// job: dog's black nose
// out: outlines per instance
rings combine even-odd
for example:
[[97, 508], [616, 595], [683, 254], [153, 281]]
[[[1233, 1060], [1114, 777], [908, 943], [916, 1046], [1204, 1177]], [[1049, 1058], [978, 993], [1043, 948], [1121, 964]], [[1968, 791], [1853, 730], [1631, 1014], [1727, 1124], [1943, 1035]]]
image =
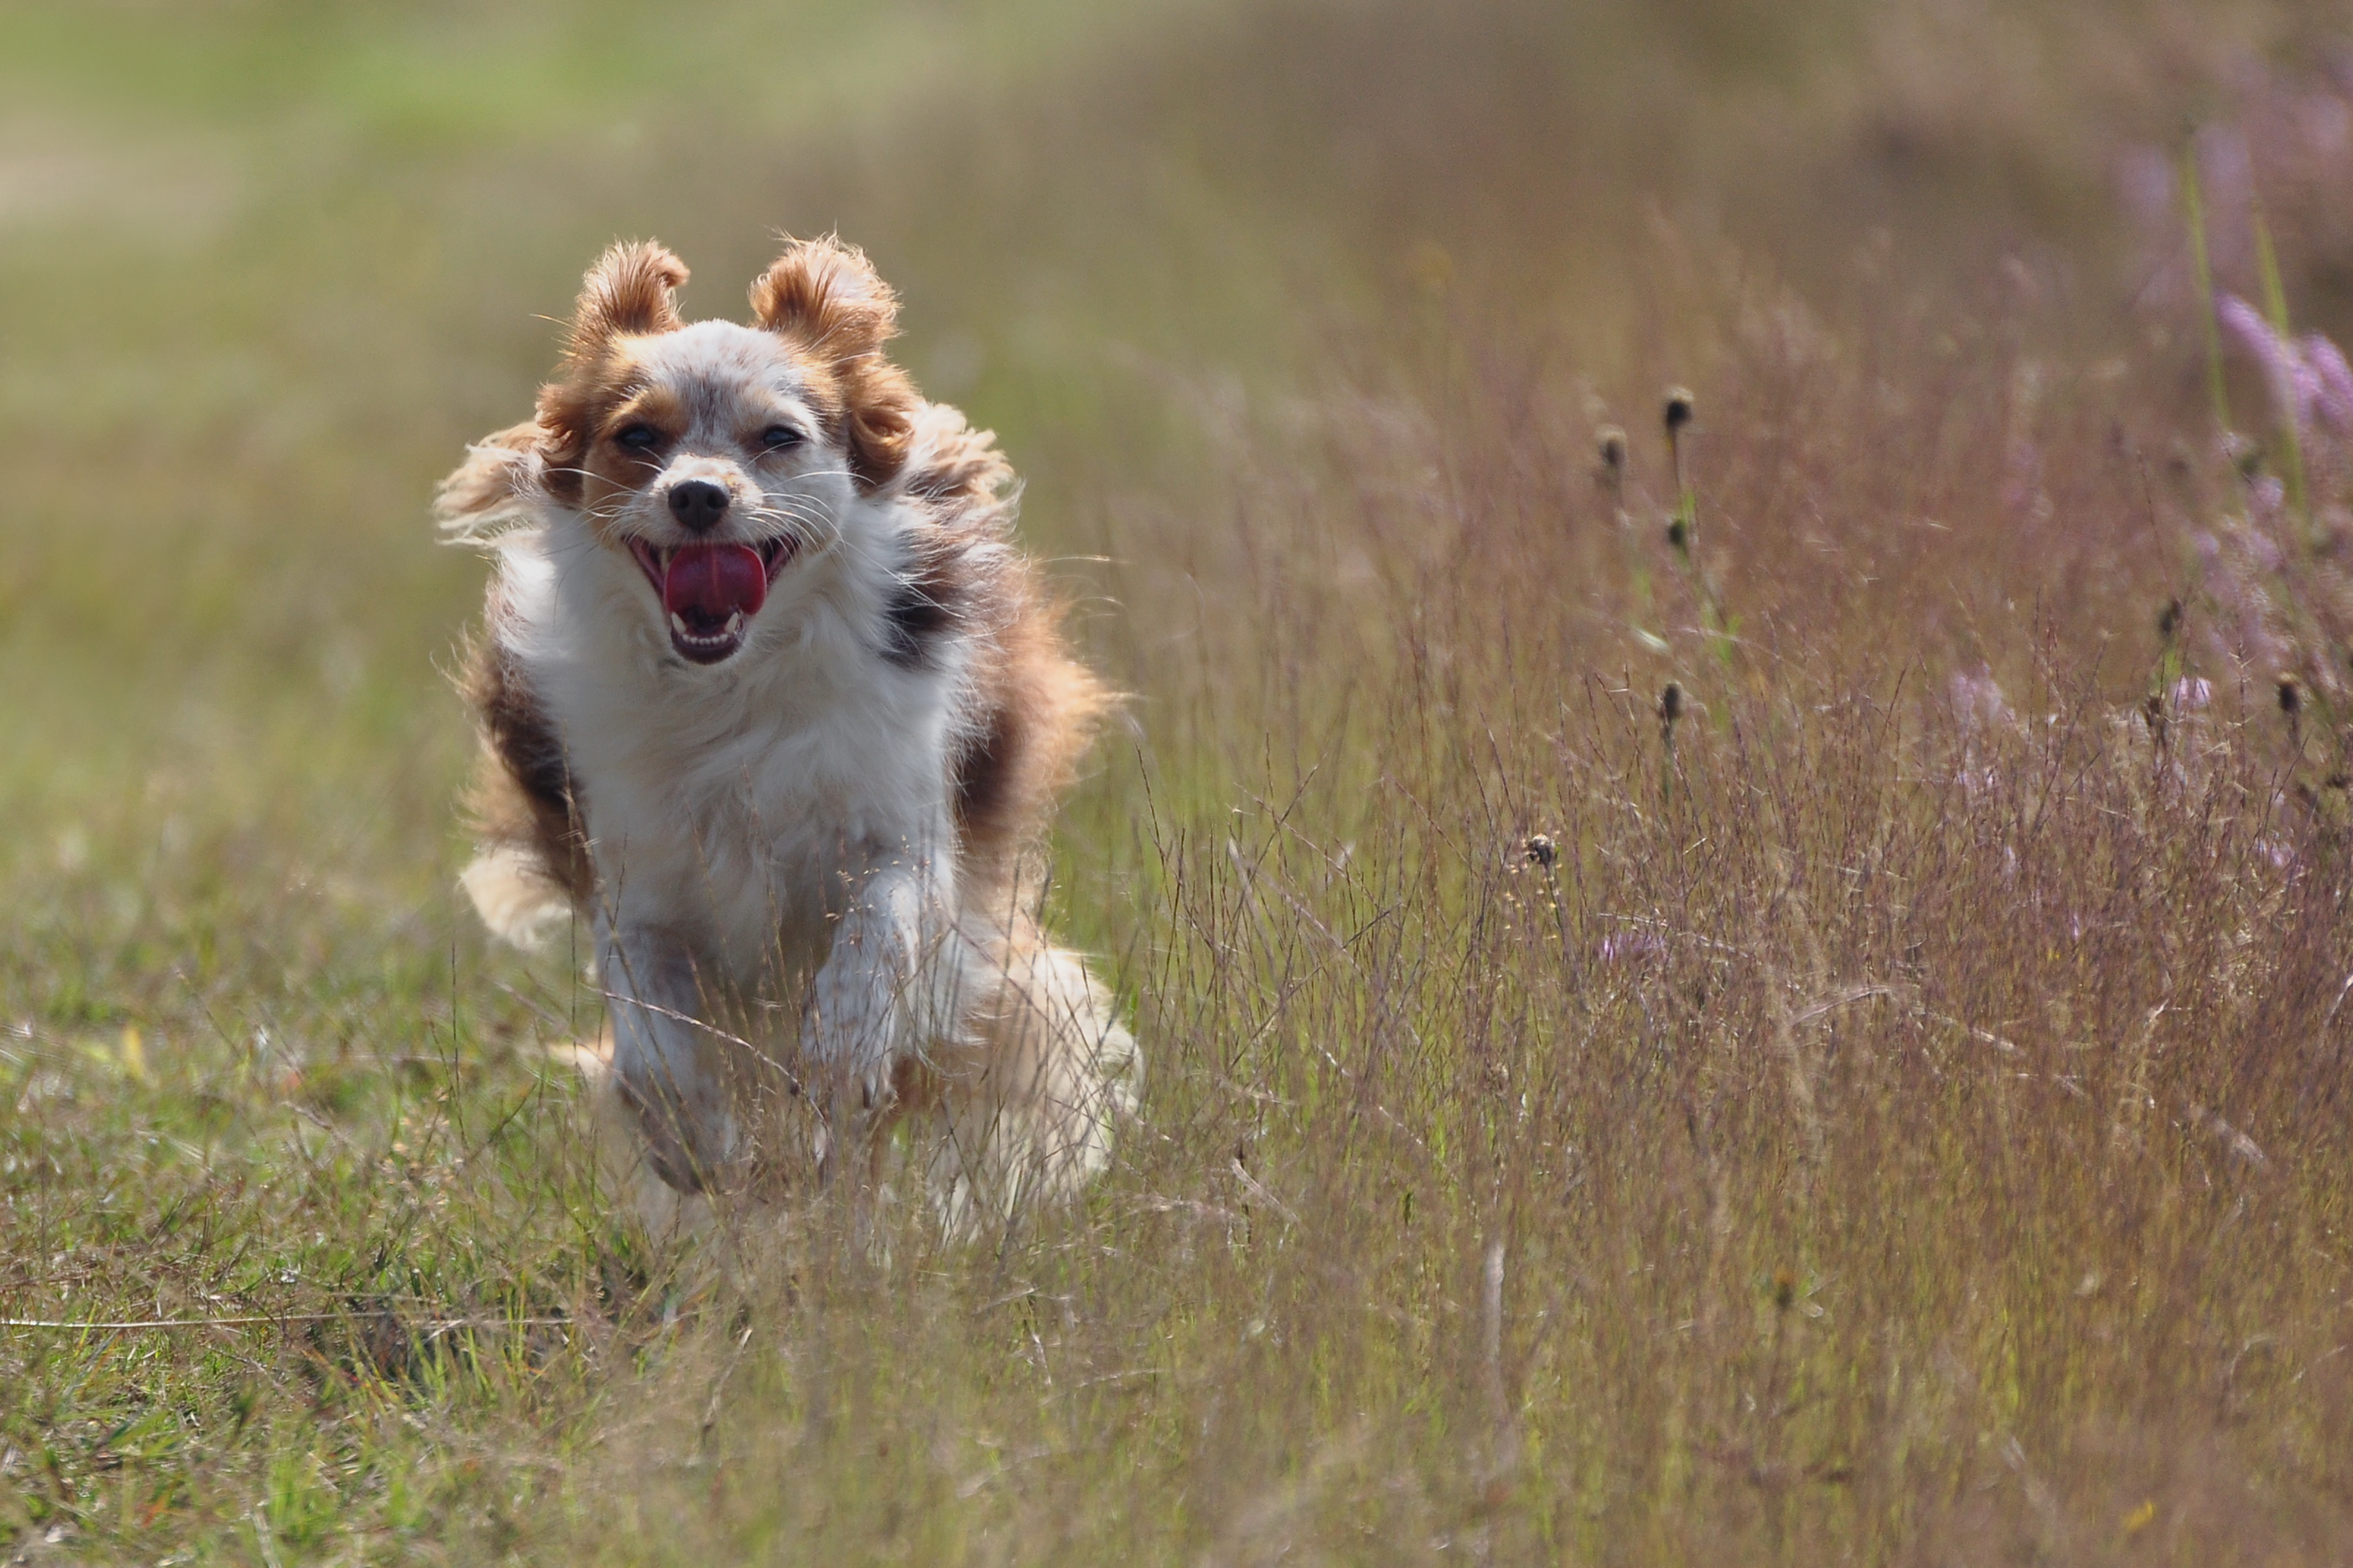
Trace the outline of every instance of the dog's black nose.
[[706, 480], [688, 480], [671, 486], [668, 495], [668, 504], [675, 518], [683, 527], [699, 533], [716, 526], [725, 516], [730, 501], [729, 492], [717, 483]]

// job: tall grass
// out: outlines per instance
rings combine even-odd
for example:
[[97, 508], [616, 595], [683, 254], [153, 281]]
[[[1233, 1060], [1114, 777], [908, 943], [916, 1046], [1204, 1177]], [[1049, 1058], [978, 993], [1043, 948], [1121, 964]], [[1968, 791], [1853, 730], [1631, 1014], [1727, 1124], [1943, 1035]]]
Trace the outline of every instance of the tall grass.
[[[956, 23], [1001, 47], [965, 81], [931, 55], [892, 111], [827, 138], [725, 62], [744, 107], [680, 107], [696, 50], [554, 47], [533, 7], [499, 15], [525, 113], [432, 88], [436, 14], [222, 21], [213, 74], [174, 79], [192, 157], [292, 184], [237, 198], [139, 294], [153, 233], [86, 210], [0, 230], [0, 278], [62, 302], [0, 377], [31, 442], [8, 542], [1, 939], [0, 1316], [0, 1532], [31, 1561], [1880, 1561], [2336, 1562], [2353, 1531], [2345, 758], [2316, 661], [2338, 660], [2330, 523], [2293, 552], [2212, 425], [2194, 320], [2137, 325], [2104, 279], [2135, 236], [2082, 216], [2105, 152], [2166, 127], [2243, 16], [1807, 11], [1792, 31], [1739, 4], [1554, 16], [1501, 2], [1440, 27], [1412, 6], [1178, 8], [1101, 31], [1052, 5]], [[1062, 823], [1057, 920], [1111, 963], [1151, 1058], [1145, 1117], [1082, 1203], [972, 1245], [889, 1215], [887, 1262], [818, 1195], [675, 1234], [644, 1222], [604, 1163], [590, 1097], [558, 1055], [597, 1017], [574, 954], [491, 952], [459, 909], [449, 804], [468, 740], [438, 674], [479, 571], [427, 547], [421, 497], [458, 445], [522, 405], [569, 279], [611, 224], [686, 247], [700, 310], [723, 310], [765, 226], [839, 218], [910, 289], [910, 363], [1002, 428], [1032, 484], [1028, 529], [1082, 594], [1081, 631], [1136, 700]], [[844, 81], [893, 80], [890, 19], [825, 35]], [[2331, 437], [2313, 437], [2314, 516], [2347, 501]], [[646, 141], [574, 166], [625, 99]], [[37, 96], [76, 158], [115, 155]], [[1662, 413], [1670, 384], [1693, 389], [1672, 458]], [[91, 70], [64, 12], [52, 58]]]

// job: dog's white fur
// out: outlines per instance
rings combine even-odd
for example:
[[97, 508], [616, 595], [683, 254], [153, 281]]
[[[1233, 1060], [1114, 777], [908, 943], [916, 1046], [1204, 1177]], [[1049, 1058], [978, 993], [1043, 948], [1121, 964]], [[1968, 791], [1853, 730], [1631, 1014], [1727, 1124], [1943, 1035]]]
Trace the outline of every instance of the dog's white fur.
[[[593, 882], [565, 889], [547, 843], [496, 832], [463, 880], [483, 919], [500, 934], [528, 944], [569, 907], [584, 904], [609, 1007], [614, 1080], [642, 1127], [654, 1170], [681, 1191], [733, 1185], [790, 1152], [765, 1146], [760, 1098], [804, 1081], [818, 1101], [834, 1164], [886, 1114], [928, 1108], [938, 1142], [924, 1168], [941, 1210], [959, 1225], [1041, 1193], [1066, 1193], [1105, 1164], [1114, 1121], [1132, 1110], [1140, 1057], [1084, 962], [1041, 941], [1016, 874], [967, 878], [976, 828], [959, 818], [959, 769], [974, 769], [977, 727], [1006, 722], [1001, 677], [1008, 629], [981, 607], [905, 649], [912, 561], [937, 544], [944, 507], [922, 478], [992, 453], [952, 408], [917, 403], [905, 409], [898, 462], [871, 483], [841, 431], [854, 417], [819, 330], [625, 321], [628, 395], [664, 388], [672, 437], [637, 483], [550, 484], [565, 452], [559, 416], [479, 446], [444, 489], [444, 527], [492, 551], [496, 563], [485, 653], [559, 746]], [[691, 479], [720, 484], [734, 502], [717, 539], [790, 547], [737, 652], [714, 664], [691, 663], [675, 649], [659, 592], [629, 552], [631, 539], [664, 549], [696, 542], [664, 505], [670, 487]], [[965, 591], [1020, 563], [1002, 538], [992, 514], [951, 519]], [[817, 241], [841, 289], [889, 298], [853, 250]], [[778, 455], [744, 447], [744, 419], [786, 426], [804, 437]], [[575, 380], [589, 371], [575, 321]]]

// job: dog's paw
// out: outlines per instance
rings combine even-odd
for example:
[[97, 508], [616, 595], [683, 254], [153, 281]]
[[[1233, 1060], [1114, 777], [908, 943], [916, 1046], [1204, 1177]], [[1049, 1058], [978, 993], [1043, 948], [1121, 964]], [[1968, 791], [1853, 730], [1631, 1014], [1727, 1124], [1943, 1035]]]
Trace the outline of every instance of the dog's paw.
[[812, 1098], [820, 1113], [818, 1161], [821, 1180], [829, 1183], [848, 1163], [854, 1166], [879, 1116], [887, 1110], [892, 1095], [892, 1071], [903, 1023], [892, 977], [851, 962], [830, 962], [819, 970], [803, 1019], [803, 1053], [812, 1071]]
[[885, 1086], [907, 1025], [896, 977], [884, 967], [858, 962], [858, 954], [836, 954], [818, 973], [803, 1019], [804, 1051], [818, 1069], [875, 1087]]

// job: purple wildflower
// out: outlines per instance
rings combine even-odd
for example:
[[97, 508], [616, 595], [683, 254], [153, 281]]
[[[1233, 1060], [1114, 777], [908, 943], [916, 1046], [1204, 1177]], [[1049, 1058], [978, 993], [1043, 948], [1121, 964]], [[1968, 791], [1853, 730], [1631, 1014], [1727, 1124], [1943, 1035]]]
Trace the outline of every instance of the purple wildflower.
[[[2196, 542], [2205, 571], [2206, 585], [2220, 609], [2222, 624], [2235, 623], [2235, 639], [2221, 639], [2219, 650], [2259, 668], [2275, 668], [2285, 662], [2284, 650], [2270, 630], [2271, 610], [2269, 598], [2255, 583], [2255, 563], [2247, 560], [2247, 545], [2264, 536], [2255, 530], [2235, 531], [2232, 542], [2241, 547], [2226, 553], [2221, 541], [2201, 532]], [[2277, 560], [2275, 545], [2271, 558]]]
[[2301, 430], [2309, 424], [2310, 408], [2306, 396], [2307, 384], [2316, 394], [2316, 379], [2306, 372], [2295, 345], [2284, 340], [2254, 307], [2233, 294], [2220, 295], [2215, 307], [2221, 322], [2257, 362], [2264, 375], [2275, 406]]
[[[2267, 521], [2276, 518], [2284, 502], [2284, 482], [2274, 475], [2258, 476], [2250, 485], [2250, 510], [2253, 516]], [[2277, 545], [2262, 533], [2252, 533], [2247, 541], [2250, 552], [2264, 571], [2277, 571], [2281, 563]]]
[[2327, 337], [2316, 333], [2306, 336], [2301, 346], [2301, 357], [2316, 382], [2316, 407], [2321, 417], [2339, 435], [2353, 436], [2353, 366], [2349, 366], [2343, 352]]
[[2310, 334], [2297, 343], [2274, 331], [2270, 323], [2247, 301], [2228, 294], [2219, 297], [2216, 309], [2221, 321], [2260, 364], [2277, 409], [2293, 422], [2300, 437], [2308, 436], [2317, 416], [2339, 433], [2353, 434], [2353, 371], [2339, 348], [2323, 335]]
[[2211, 685], [2205, 678], [2185, 677], [2175, 681], [2171, 693], [2172, 702], [2177, 710], [2186, 712], [2202, 710], [2211, 702]]

